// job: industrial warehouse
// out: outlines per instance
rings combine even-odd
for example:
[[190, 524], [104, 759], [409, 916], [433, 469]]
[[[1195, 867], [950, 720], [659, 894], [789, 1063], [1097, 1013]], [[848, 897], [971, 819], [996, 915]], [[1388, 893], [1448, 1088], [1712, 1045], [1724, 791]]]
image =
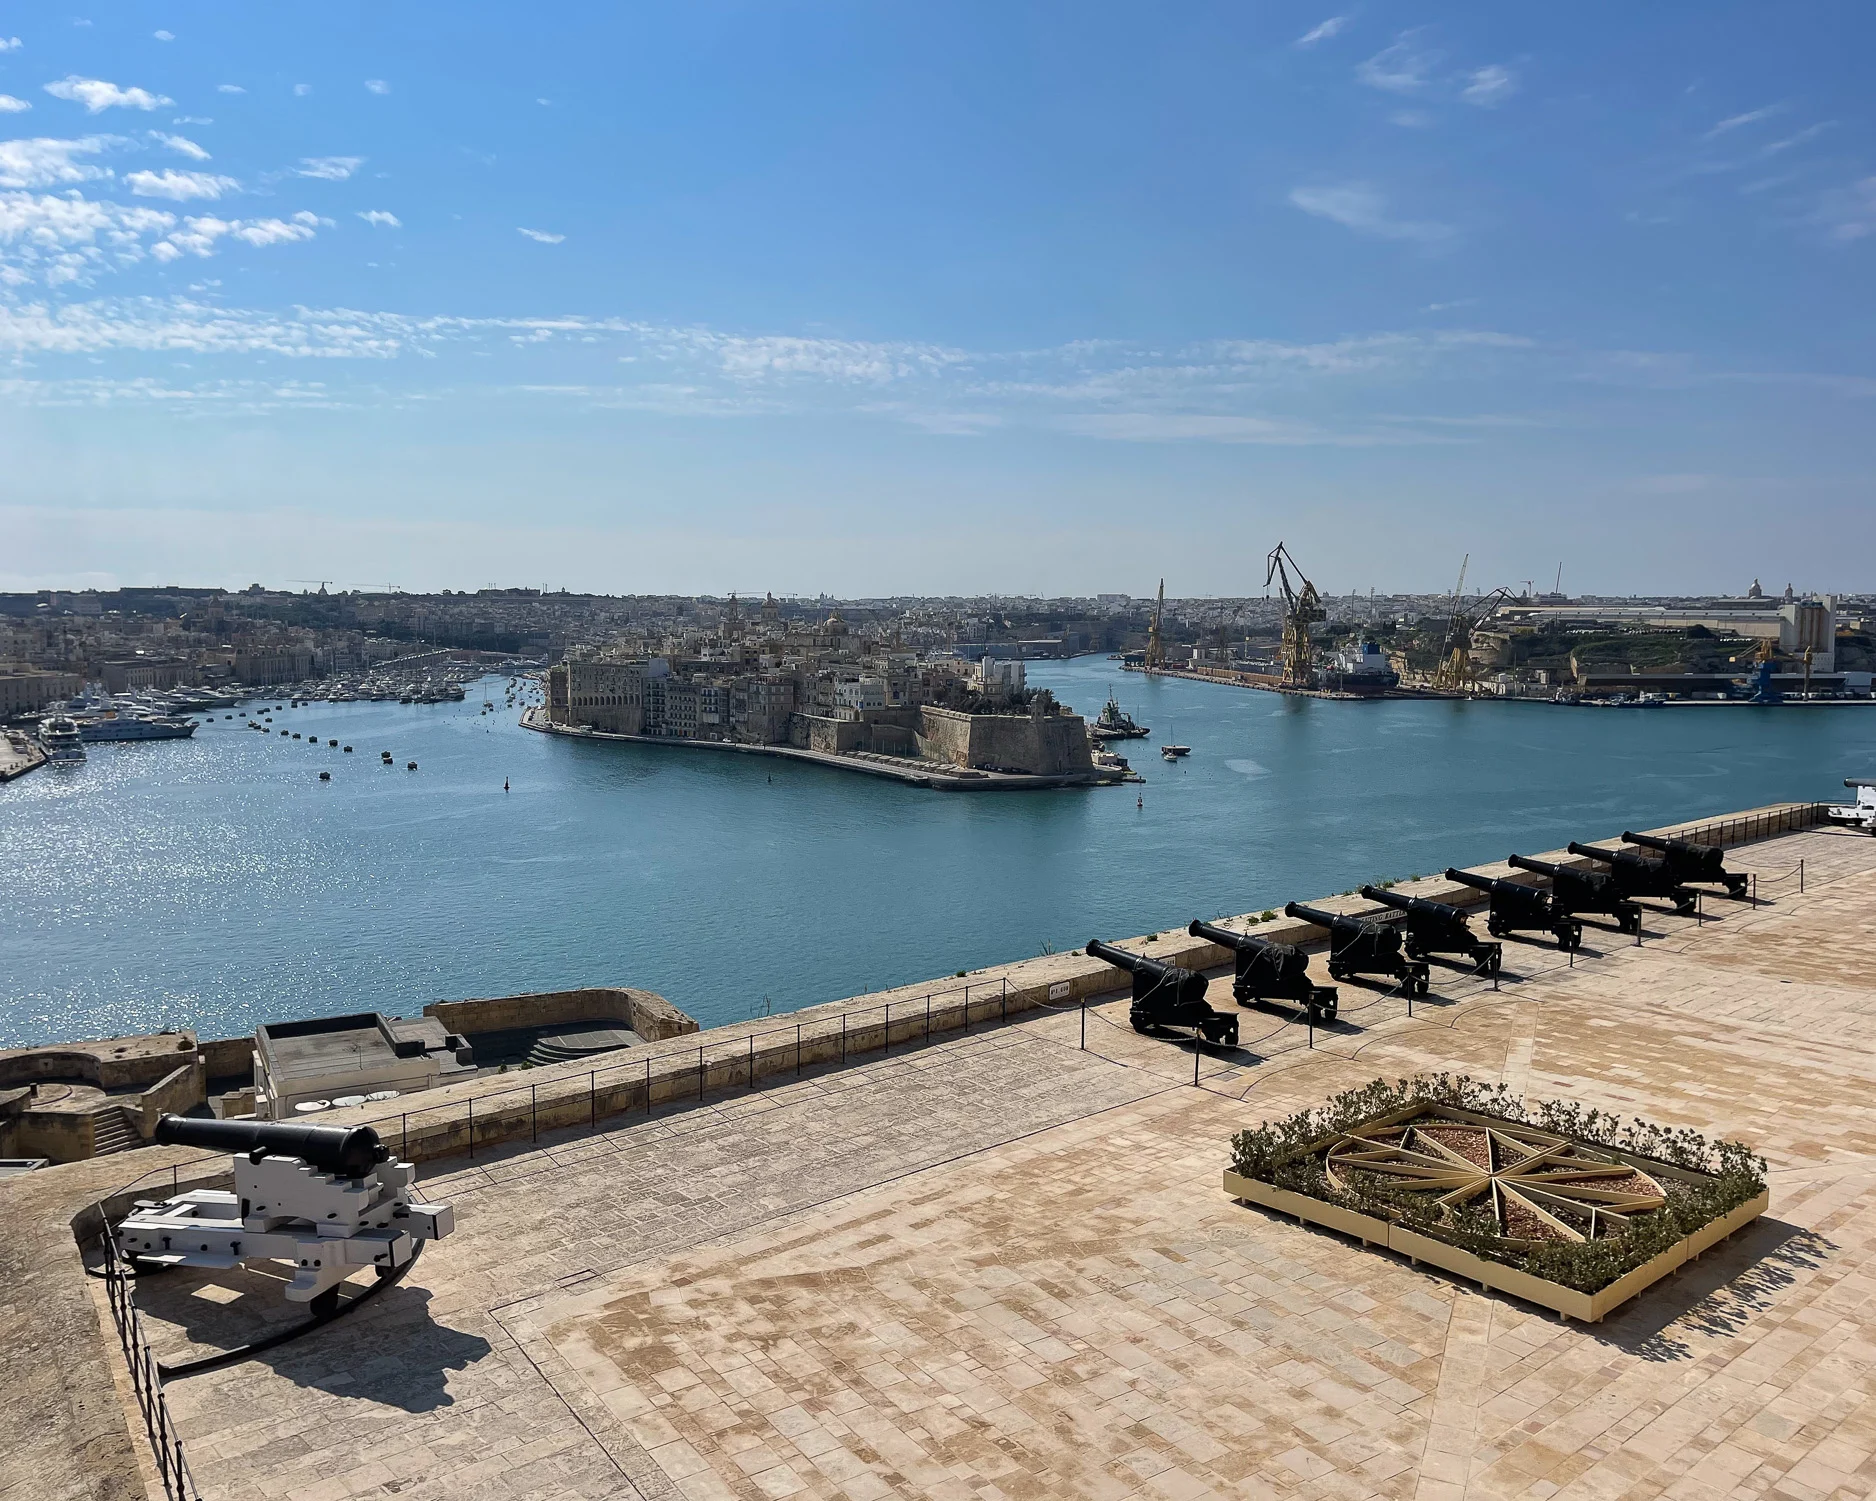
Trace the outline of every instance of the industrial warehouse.
[[1876, 891], [1876, 841], [1803, 803], [1747, 812], [1236, 919], [1222, 919], [647, 1045], [612, 1066], [594, 1059], [441, 1086], [393, 1115], [366, 1105], [299, 1122], [180, 1121], [149, 1148], [8, 1180], [0, 1259], [10, 1304], [0, 1448], [8, 1487], [36, 1496], [1008, 1496], [1724, 1493], [1867, 1494], [1874, 1464], [1860, 1311], [1873, 1264], [1869, 902]]

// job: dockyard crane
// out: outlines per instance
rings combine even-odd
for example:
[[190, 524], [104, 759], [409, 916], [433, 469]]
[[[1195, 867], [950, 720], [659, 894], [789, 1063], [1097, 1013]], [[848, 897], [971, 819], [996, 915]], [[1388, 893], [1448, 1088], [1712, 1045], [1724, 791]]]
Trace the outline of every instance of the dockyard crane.
[[[1267, 557], [1266, 589], [1274, 580], [1279, 584], [1284, 599], [1282, 680], [1286, 685], [1307, 688], [1313, 685], [1313, 655], [1310, 631], [1310, 624], [1326, 620], [1327, 615], [1315, 586], [1303, 573], [1281, 540]], [[1292, 586], [1290, 570], [1295, 572], [1301, 589]]]
[[1440, 660], [1436, 666], [1434, 684], [1436, 688], [1460, 692], [1468, 691], [1477, 683], [1477, 673], [1472, 657], [1472, 634], [1496, 613], [1500, 603], [1512, 598], [1509, 589], [1502, 586], [1468, 604], [1461, 594], [1467, 565], [1462, 563], [1459, 586], [1455, 589], [1451, 614]]
[[1156, 605], [1150, 620], [1148, 640], [1143, 661], [1144, 670], [1159, 671], [1165, 666], [1165, 651], [1163, 631], [1164, 583], [1163, 577], [1159, 583]]

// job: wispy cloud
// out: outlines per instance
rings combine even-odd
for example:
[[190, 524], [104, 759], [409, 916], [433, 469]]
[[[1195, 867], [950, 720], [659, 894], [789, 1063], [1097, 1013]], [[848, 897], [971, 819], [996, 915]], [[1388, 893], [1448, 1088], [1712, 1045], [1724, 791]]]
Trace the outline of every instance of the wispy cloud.
[[84, 78], [74, 74], [44, 86], [44, 91], [56, 98], [83, 104], [89, 113], [96, 114], [108, 108], [132, 108], [147, 111], [174, 104], [174, 100], [138, 87], [123, 88], [108, 81]]
[[224, 220], [214, 216], [192, 217], [185, 220], [182, 227], [151, 248], [158, 260], [173, 260], [184, 254], [206, 257], [213, 254], [219, 241], [227, 237], [257, 248], [312, 239], [319, 221], [316, 215], [302, 210], [288, 219]]
[[1332, 38], [1344, 30], [1350, 18], [1344, 14], [1326, 19], [1295, 40], [1294, 46], [1304, 48], [1312, 47], [1321, 42]]
[[297, 97], [305, 97], [310, 95], [313, 91], [312, 85], [305, 83], [296, 83], [293, 87], [292, 93]]
[[1436, 222], [1400, 219], [1389, 215], [1384, 195], [1362, 183], [1335, 186], [1301, 187], [1290, 192], [1289, 200], [1297, 208], [1355, 231], [1383, 238], [1432, 245], [1451, 239], [1456, 231], [1450, 226]]
[[241, 185], [235, 178], [215, 174], [165, 169], [160, 172], [141, 170], [126, 174], [124, 182], [136, 196], [167, 198], [173, 201], [186, 201], [194, 199], [219, 199], [224, 193], [238, 191]]
[[517, 231], [522, 235], [540, 243], [549, 244], [559, 244], [565, 240], [566, 235], [521, 226]]
[[1847, 244], [1867, 238], [1876, 233], [1876, 176], [1871, 176], [1825, 193], [1811, 221], [1822, 227], [1831, 241], [1838, 244]]
[[150, 134], [153, 140], [179, 154], [196, 161], [205, 161], [210, 159], [210, 153], [194, 141], [184, 137], [153, 130]]
[[376, 227], [384, 227], [401, 228], [401, 222], [392, 212], [377, 210], [359, 211], [357, 216], [367, 224]]
[[332, 181], [342, 181], [350, 178], [366, 158], [361, 157], [343, 156], [330, 156], [326, 157], [302, 158], [296, 172], [297, 176]]
[[387, 95], [392, 91], [388, 82], [382, 79], [369, 79], [364, 81], [364, 87], [370, 92], [377, 95]]
[[1720, 120], [1706, 132], [1703, 138], [1710, 140], [1783, 113], [1789, 106], [1784, 103], [1775, 103]]
[[30, 103], [14, 96], [4, 94], [0, 94], [0, 113], [16, 113], [28, 111], [32, 107]]
[[217, 91], [224, 94], [239, 95], [247, 92], [243, 86], [230, 83], [217, 84]]
[[98, 180], [109, 176], [108, 169], [77, 159], [98, 155], [117, 143], [117, 139], [109, 136], [90, 136], [77, 139], [28, 138], [0, 141], [0, 188], [23, 189], [68, 185]]
[[1421, 47], [1415, 39], [1419, 33], [1411, 31], [1400, 35], [1394, 43], [1358, 65], [1356, 71], [1357, 78], [1367, 86], [1393, 93], [1410, 94], [1420, 92], [1432, 83], [1435, 71], [1442, 59], [1442, 53]]
[[167, 30], [159, 29], [152, 34], [155, 39], [166, 43], [175, 40], [174, 34]]
[[1517, 80], [1514, 74], [1502, 65], [1492, 64], [1473, 70], [1461, 92], [1461, 97], [1468, 102], [1483, 107], [1495, 107], [1516, 92]]

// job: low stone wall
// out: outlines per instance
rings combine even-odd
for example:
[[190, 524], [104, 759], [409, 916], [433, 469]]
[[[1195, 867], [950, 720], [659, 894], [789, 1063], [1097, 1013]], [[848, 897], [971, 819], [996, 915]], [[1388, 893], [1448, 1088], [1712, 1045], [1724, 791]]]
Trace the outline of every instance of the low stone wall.
[[0, 1053], [0, 1087], [62, 1079], [84, 1081], [109, 1091], [151, 1085], [174, 1069], [179, 1055], [193, 1055], [198, 1048], [193, 1033], [182, 1032], [7, 1050]]
[[424, 1007], [424, 1014], [435, 1017], [453, 1034], [500, 1031], [574, 1021], [626, 1020], [634, 1032], [647, 1041], [656, 1041], [699, 1031], [698, 1023], [656, 993], [629, 987], [591, 987], [565, 991], [527, 994], [492, 999], [433, 1003]]
[[224, 1078], [235, 1076], [253, 1079], [253, 1057], [256, 1045], [254, 1037], [249, 1035], [235, 1038], [198, 1041], [198, 1050], [204, 1059], [208, 1075], [212, 1078]]
[[208, 1073], [203, 1060], [198, 1056], [171, 1073], [139, 1097], [132, 1112], [144, 1139], [149, 1140], [161, 1115], [167, 1113], [183, 1114], [206, 1102]]

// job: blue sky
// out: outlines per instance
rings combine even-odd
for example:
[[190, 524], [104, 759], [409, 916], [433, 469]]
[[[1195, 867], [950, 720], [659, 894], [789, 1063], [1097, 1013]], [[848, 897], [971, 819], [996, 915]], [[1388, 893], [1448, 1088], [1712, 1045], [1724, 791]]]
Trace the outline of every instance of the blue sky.
[[1281, 536], [1327, 588], [1445, 588], [1468, 551], [1475, 581], [1614, 591], [1870, 587], [1876, 178], [1867, 69], [1876, 20], [1862, 4], [1432, 5], [807, 4], [274, 6], [141, 3], [60, 13], [14, 6], [0, 23], [0, 586], [301, 580], [420, 589], [522, 583], [624, 591], [1035, 592], [1256, 593], [1263, 553]]

